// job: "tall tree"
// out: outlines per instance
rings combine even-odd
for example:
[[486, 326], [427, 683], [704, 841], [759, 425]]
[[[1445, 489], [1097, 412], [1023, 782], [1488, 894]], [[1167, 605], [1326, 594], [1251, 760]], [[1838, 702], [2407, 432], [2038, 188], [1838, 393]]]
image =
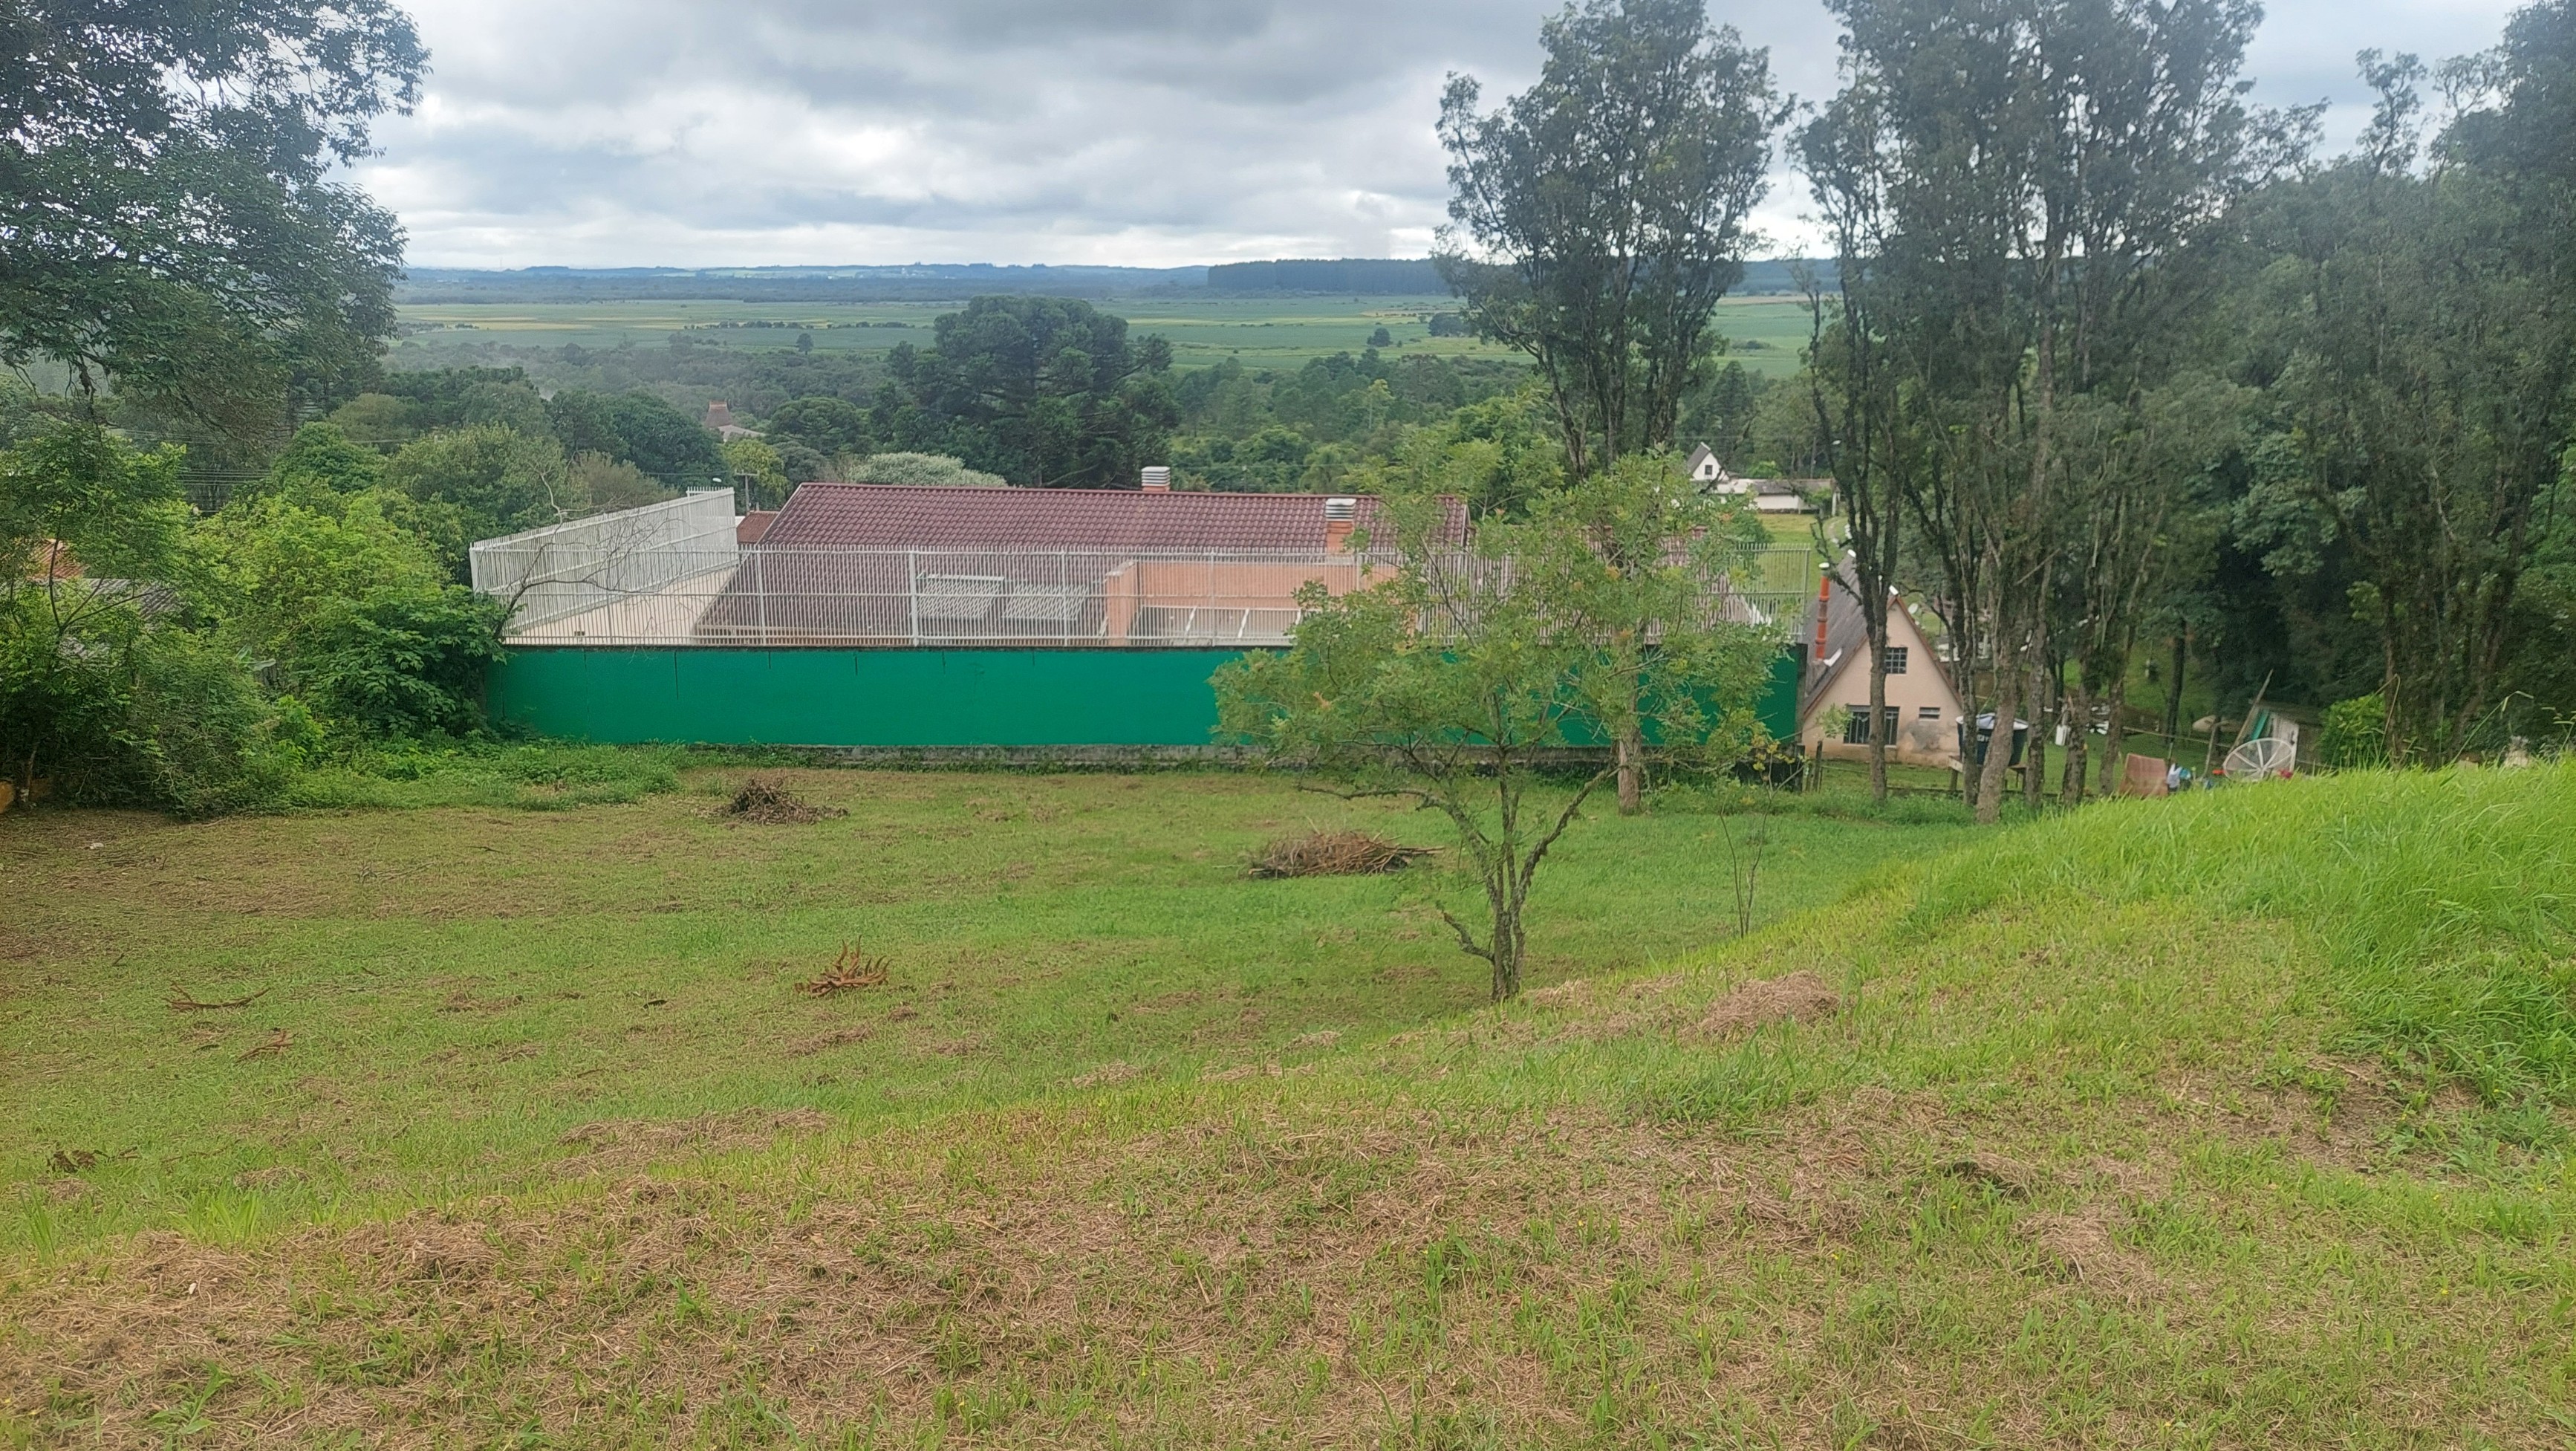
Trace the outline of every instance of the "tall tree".
[[283, 433], [285, 393], [365, 368], [391, 324], [390, 287], [400, 265], [400, 234], [392, 219], [358, 192], [328, 180], [329, 166], [365, 153], [370, 120], [414, 101], [424, 57], [408, 18], [384, 0], [18, 0], [0, 9], [0, 361], [18, 367], [43, 358], [67, 367], [86, 393], [110, 382], [126, 394], [164, 402], [237, 432]]
[[2048, 600], [2057, 592], [2068, 503], [2061, 416], [2076, 399], [2132, 408], [2168, 372], [2214, 292], [2193, 251], [2280, 148], [2264, 142], [2296, 125], [2265, 126], [2245, 105], [2235, 78], [2259, 11], [2241, 0], [1835, 0], [1845, 27], [1846, 97], [1869, 114], [1888, 218], [1876, 267], [1897, 332], [1889, 351], [1937, 457], [1916, 473], [1914, 514], [1947, 578], [1944, 601], [1972, 714], [1979, 699], [1974, 666], [1986, 656], [1997, 742], [1969, 789], [1983, 820], [1997, 813], [2015, 715], [2042, 697], [2038, 667], [2053, 655]]
[[876, 443], [886, 449], [954, 455], [979, 470], [1035, 486], [1134, 487], [1143, 464], [1159, 463], [1179, 413], [1169, 384], [1169, 341], [1157, 336], [1129, 339], [1126, 322], [1073, 298], [986, 295], [937, 320], [934, 346], [926, 351], [899, 344], [889, 357], [890, 382], [872, 420]]
[[1770, 81], [1766, 52], [1745, 47], [1733, 28], [1711, 25], [1701, 0], [1588, 0], [1542, 27], [1547, 58], [1538, 83], [1490, 115], [1478, 111], [1482, 88], [1472, 77], [1452, 76], [1443, 101], [1439, 133], [1450, 155], [1452, 248], [1439, 262], [1477, 331], [1531, 355], [1549, 386], [1573, 477], [1584, 476], [1628, 451], [1669, 449], [1680, 406], [1711, 360], [1713, 306], [1742, 276], [1751, 209], [1765, 194], [1771, 135], [1787, 114]]
[[[1837, 267], [1833, 296], [1811, 270], [1802, 277], [1811, 323], [1807, 381], [1833, 484], [1848, 568], [1831, 570], [1832, 586], [1849, 592], [1862, 618], [1869, 659], [1870, 782], [1874, 801], [1887, 800], [1889, 732], [1885, 727], [1889, 618], [1905, 536], [1904, 504], [1918, 446], [1905, 414], [1907, 394], [1888, 351], [1897, 322], [1885, 314], [1876, 267], [1889, 248], [1887, 190], [1878, 110], [1884, 100], [1869, 87], [1854, 85], [1799, 132], [1792, 146], [1834, 244]], [[1831, 553], [1822, 518], [1817, 523], [1821, 552]]]
[[2567, 239], [2572, 210], [2563, 153], [2529, 144], [2528, 134], [2564, 122], [2570, 68], [2554, 5], [2516, 22], [2515, 40], [2493, 63], [2497, 93], [2458, 121], [2426, 158], [2418, 153], [2423, 67], [2411, 57], [2362, 56], [2383, 99], [2359, 154], [2275, 198], [2261, 235], [2278, 259], [2264, 272], [2261, 314], [2276, 321], [2282, 365], [2272, 390], [2297, 483], [2351, 551], [2362, 580], [2355, 602], [2380, 635], [2387, 752], [2395, 763], [2447, 761], [2466, 747], [2497, 699], [2522, 574], [2542, 539], [2541, 525], [2564, 488], [2565, 455], [2576, 423], [2576, 254]]
[[[1751, 209], [1765, 193], [1772, 134], [1788, 114], [1771, 85], [1766, 52], [1745, 47], [1732, 27], [1712, 26], [1702, 0], [1587, 0], [1542, 26], [1546, 60], [1538, 83], [1491, 114], [1480, 112], [1481, 87], [1469, 76], [1450, 78], [1438, 129], [1450, 157], [1452, 229], [1440, 265], [1477, 331], [1531, 355], [1549, 389], [1572, 480], [1582, 480], [1632, 452], [1669, 451], [1680, 410], [1711, 362], [1714, 305], [1741, 278]], [[1617, 740], [1619, 808], [1641, 809], [1642, 741], [1624, 735]]]

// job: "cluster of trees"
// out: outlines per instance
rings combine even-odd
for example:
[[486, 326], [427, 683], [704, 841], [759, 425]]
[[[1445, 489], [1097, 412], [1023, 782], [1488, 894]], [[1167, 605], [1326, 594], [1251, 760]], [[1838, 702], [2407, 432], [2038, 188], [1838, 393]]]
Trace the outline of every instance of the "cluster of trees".
[[539, 390], [513, 369], [382, 375], [401, 237], [391, 218], [332, 172], [366, 150], [368, 123], [413, 101], [424, 58], [408, 20], [386, 0], [236, 0], [104, 7], [34, 0], [11, 8], [0, 95], [0, 364], [61, 386], [0, 385], [0, 769], [22, 789], [43, 781], [70, 798], [208, 812], [271, 802], [314, 761], [392, 740], [451, 739], [481, 731], [480, 676], [498, 654], [496, 609], [463, 587], [470, 541], [593, 510], [642, 502], [738, 472], [697, 421], [647, 391]]
[[899, 343], [885, 360], [885, 375], [871, 397], [819, 392], [786, 401], [768, 414], [767, 442], [789, 482], [840, 475], [848, 460], [902, 452], [958, 459], [968, 469], [1028, 486], [1113, 487], [1131, 484], [1145, 464], [1164, 462], [1178, 414], [1167, 339], [1129, 337], [1127, 322], [1076, 299], [1024, 295], [979, 297], [937, 320], [930, 347]]
[[[2038, 794], [2054, 724], [2069, 724], [2062, 792], [2081, 798], [2093, 723], [2107, 725], [2106, 774], [2117, 756], [2135, 655], [2171, 641], [2175, 672], [2195, 653], [2264, 658], [2313, 699], [2370, 693], [2388, 760], [2437, 762], [2528, 727], [2533, 713], [2576, 705], [2552, 679], [2567, 651], [2568, 448], [2576, 436], [2576, 301], [2569, 164], [2576, 35], [2568, 0], [2548, 0], [2519, 14], [2500, 50], [2429, 71], [2412, 57], [2361, 56], [2380, 106], [2357, 150], [2327, 163], [2311, 159], [2315, 111], [2266, 112], [2245, 102], [2238, 72], [2260, 13], [2248, 0], [1841, 0], [1847, 84], [1791, 141], [1838, 247], [1836, 287], [1817, 290], [1810, 390], [1849, 532], [1852, 585], [1874, 641], [1883, 645], [1891, 590], [1916, 590], [1938, 613], [1971, 707], [2034, 721], [2027, 791]], [[1965, 787], [1983, 817], [1999, 806], [2006, 753], [1995, 751]], [[2435, 78], [2448, 114], [2429, 125], [2420, 89]]]

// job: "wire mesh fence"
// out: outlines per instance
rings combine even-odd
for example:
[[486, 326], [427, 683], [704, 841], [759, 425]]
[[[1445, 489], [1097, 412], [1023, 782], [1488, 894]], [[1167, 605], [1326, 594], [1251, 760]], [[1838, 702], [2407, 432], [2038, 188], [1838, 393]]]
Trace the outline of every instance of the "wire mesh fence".
[[[1095, 549], [930, 549], [735, 547], [728, 513], [722, 533], [684, 507], [694, 500], [674, 501], [659, 519], [578, 522], [474, 546], [475, 587], [514, 605], [509, 633], [515, 643], [610, 646], [857, 647], [1252, 647], [1288, 645], [1304, 612], [1300, 594], [1311, 585], [1337, 596], [1387, 576], [1392, 562], [1342, 552], [1148, 552]], [[1799, 595], [1774, 588], [1737, 597], [1738, 610], [1769, 621], [1799, 608]]]

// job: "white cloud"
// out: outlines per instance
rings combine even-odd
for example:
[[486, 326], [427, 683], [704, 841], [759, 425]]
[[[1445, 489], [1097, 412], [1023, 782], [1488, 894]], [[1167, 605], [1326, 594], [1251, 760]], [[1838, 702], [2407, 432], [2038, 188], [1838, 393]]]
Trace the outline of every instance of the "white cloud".
[[[940, 4], [792, 0], [415, 0], [435, 70], [419, 113], [386, 124], [356, 178], [404, 220], [416, 264], [502, 266], [967, 261], [1164, 265], [1290, 255], [1421, 255], [1444, 216], [1445, 174], [1431, 125], [1448, 71], [1476, 73], [1496, 99], [1532, 76], [1545, 0], [955, 0]], [[2368, 109], [2351, 78], [2351, 52], [2365, 44], [2438, 56], [2493, 43], [2509, 6], [2504, 0], [2299, 0], [2276, 7], [2251, 56], [2263, 98], [2280, 103], [2336, 97], [2329, 134], [2347, 140]], [[1714, 5], [1772, 55], [1781, 85], [1812, 99], [1834, 86], [1833, 24], [1819, 5]], [[1805, 240], [1803, 188], [1783, 174], [1759, 220], [1780, 245]]]

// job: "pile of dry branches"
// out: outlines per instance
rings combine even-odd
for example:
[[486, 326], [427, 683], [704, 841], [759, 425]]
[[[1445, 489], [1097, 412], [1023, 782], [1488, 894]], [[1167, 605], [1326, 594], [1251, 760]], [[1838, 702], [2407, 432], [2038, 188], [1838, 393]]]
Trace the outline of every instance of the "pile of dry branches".
[[1254, 859], [1249, 873], [1256, 878], [1285, 878], [1310, 876], [1379, 874], [1401, 869], [1415, 859], [1435, 855], [1437, 849], [1402, 845], [1369, 833], [1352, 831], [1336, 832], [1320, 831], [1297, 837], [1280, 838], [1268, 844]]
[[847, 815], [846, 810], [809, 804], [793, 794], [778, 777], [751, 776], [717, 814], [725, 818], [761, 824], [802, 824]]

